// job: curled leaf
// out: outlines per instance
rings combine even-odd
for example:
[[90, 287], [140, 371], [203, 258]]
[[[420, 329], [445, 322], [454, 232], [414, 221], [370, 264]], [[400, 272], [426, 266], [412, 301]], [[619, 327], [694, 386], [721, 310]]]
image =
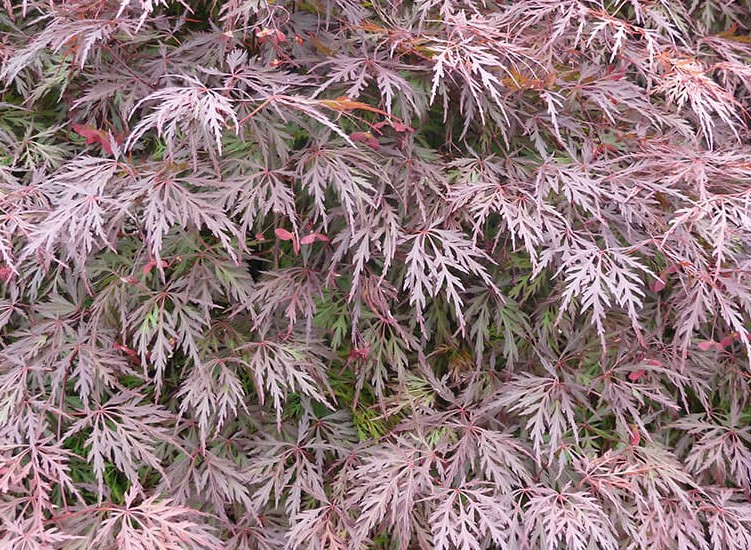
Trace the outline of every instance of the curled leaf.
[[708, 351], [712, 349], [716, 349], [717, 348], [722, 349], [719, 343], [711, 340], [706, 340], [698, 343], [697, 348], [702, 351]]
[[644, 370], [639, 370], [629, 373], [628, 377], [629, 381], [635, 382], [637, 381], [646, 374]]
[[293, 234], [287, 230], [283, 228], [279, 228], [275, 229], [275, 234], [280, 240], [287, 241], [294, 241], [295, 238]]
[[304, 236], [300, 240], [300, 245], [307, 244], [311, 244], [318, 240], [324, 242], [329, 242], [329, 238], [323, 234], [314, 232]]

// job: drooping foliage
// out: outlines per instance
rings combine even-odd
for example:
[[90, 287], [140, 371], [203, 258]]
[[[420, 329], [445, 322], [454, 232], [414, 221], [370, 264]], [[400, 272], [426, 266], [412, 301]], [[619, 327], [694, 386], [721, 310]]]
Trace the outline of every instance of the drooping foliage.
[[17, 549], [555, 549], [744, 550], [751, 548], [751, 137], [751, 5], [745, 0], [498, 0], [4, 0], [0, 26], [0, 548]]

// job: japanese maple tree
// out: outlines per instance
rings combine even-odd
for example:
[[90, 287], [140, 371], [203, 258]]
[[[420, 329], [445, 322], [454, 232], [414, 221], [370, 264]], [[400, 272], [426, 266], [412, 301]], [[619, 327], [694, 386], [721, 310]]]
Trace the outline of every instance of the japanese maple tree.
[[721, 0], [1, 0], [0, 25], [0, 549], [171, 549], [749, 550], [751, 538], [751, 2]]

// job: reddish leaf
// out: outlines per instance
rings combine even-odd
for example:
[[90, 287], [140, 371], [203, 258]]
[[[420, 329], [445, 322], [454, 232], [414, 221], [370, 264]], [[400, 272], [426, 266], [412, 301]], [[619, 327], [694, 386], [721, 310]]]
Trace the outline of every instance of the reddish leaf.
[[85, 138], [85, 142], [87, 145], [94, 144], [98, 144], [109, 154], [113, 154], [109, 133], [103, 131], [91, 126], [77, 124], [73, 124], [72, 127], [73, 131]]
[[353, 142], [361, 142], [366, 144], [373, 149], [376, 150], [380, 149], [380, 143], [373, 135], [368, 132], [356, 132], [349, 135]]
[[660, 274], [662, 275], [657, 279], [652, 282], [650, 286], [652, 291], [655, 292], [659, 292], [665, 288], [666, 286], [666, 282], [664, 278], [664, 274]]
[[116, 350], [121, 351], [127, 355], [133, 357], [137, 357], [138, 353], [134, 350], [124, 345], [115, 342], [113, 346]]
[[256, 33], [256, 37], [262, 42], [269, 38], [275, 43], [282, 42], [286, 42], [286, 37], [283, 32], [277, 29], [271, 29], [264, 27]]
[[639, 370], [629, 373], [628, 378], [630, 381], [635, 382], [637, 381], [646, 374], [644, 370]]
[[294, 234], [282, 228], [275, 229], [275, 233], [278, 238], [283, 241], [291, 241], [293, 245], [293, 249], [296, 255], [300, 250], [300, 245], [297, 240]]
[[411, 127], [392, 117], [392, 118], [371, 125], [371, 129], [378, 130], [387, 125], [391, 126], [396, 132], [401, 133], [409, 133], [414, 132], [414, 128]]
[[329, 238], [321, 233], [310, 233], [300, 239], [300, 245], [307, 244], [311, 244], [318, 240], [325, 242], [329, 242]]
[[724, 349], [732, 345], [734, 341], [738, 338], [738, 334], [736, 333], [732, 333], [722, 338], [718, 344], [719, 348]]
[[123, 353], [136, 365], [140, 365], [141, 363], [138, 352], [124, 345], [115, 342], [113, 346], [115, 350], [121, 351]]
[[630, 445], [635, 446], [639, 445], [641, 438], [641, 436], [638, 427], [635, 425], [631, 425], [631, 432], [629, 441]]
[[348, 358], [349, 361], [365, 360], [369, 357], [370, 351], [370, 344], [366, 343], [363, 347], [359, 348], [355, 348], [350, 351]]
[[[144, 275], [148, 275], [151, 271], [152, 269], [158, 265], [158, 263], [156, 260], [152, 259], [143, 267], [143, 271]], [[168, 263], [164, 260], [162, 260], [161, 263], [162, 268], [168, 267]]]
[[85, 142], [87, 145], [90, 144], [97, 143], [100, 138], [100, 131], [95, 128], [91, 126], [87, 126], [79, 124], [75, 124], [71, 127], [75, 132], [85, 138]]
[[392, 126], [396, 132], [405, 133], [409, 133], [414, 132], [414, 128], [413, 128], [398, 121], [392, 121]]
[[294, 241], [295, 239], [294, 234], [283, 228], [279, 228], [275, 229], [275, 231], [276, 236], [281, 240], [286, 241]]
[[711, 341], [702, 341], [697, 344], [698, 349], [702, 351], [706, 351], [717, 348], [719, 345], [717, 342], [713, 341], [709, 340]]

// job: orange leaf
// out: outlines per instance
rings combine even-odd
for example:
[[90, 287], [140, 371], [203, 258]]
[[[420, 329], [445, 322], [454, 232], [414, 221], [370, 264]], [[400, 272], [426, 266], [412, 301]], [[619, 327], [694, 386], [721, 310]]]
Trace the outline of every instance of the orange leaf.
[[389, 115], [384, 111], [362, 102], [354, 100], [347, 97], [343, 96], [332, 100], [321, 100], [320, 103], [329, 108], [338, 111], [349, 111], [359, 109], [377, 113], [388, 117]]

